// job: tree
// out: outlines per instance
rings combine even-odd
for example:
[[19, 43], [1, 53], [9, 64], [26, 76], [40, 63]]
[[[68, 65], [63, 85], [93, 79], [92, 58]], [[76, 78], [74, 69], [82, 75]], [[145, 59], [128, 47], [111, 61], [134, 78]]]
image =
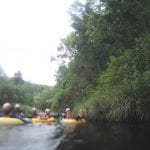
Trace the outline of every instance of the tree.
[[16, 85], [21, 84], [24, 82], [22, 78], [22, 73], [19, 71], [14, 74], [14, 79], [13, 77], [14, 81], [14, 82]]

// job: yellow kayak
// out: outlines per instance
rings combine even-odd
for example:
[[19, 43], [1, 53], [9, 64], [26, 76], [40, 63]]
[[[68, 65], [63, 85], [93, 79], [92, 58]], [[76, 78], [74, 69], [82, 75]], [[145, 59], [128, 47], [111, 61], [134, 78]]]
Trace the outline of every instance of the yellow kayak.
[[32, 123], [48, 123], [55, 122], [55, 119], [52, 117], [48, 119], [34, 118], [30, 119], [32, 120]]
[[16, 118], [6, 117], [0, 117], [0, 125], [21, 125], [25, 123], [21, 120]]
[[68, 124], [85, 124], [86, 122], [86, 120], [84, 119], [63, 119], [62, 118], [61, 123]]

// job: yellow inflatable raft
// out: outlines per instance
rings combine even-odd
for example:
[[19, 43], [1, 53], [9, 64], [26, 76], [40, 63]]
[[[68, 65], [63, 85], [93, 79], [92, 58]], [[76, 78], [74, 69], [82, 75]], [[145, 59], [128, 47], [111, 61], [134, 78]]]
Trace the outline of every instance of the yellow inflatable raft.
[[60, 122], [64, 124], [85, 124], [86, 122], [86, 120], [84, 119], [62, 119]]
[[52, 117], [48, 119], [34, 118], [30, 119], [32, 120], [32, 123], [48, 123], [55, 122], [55, 119]]
[[21, 120], [16, 118], [6, 117], [0, 117], [0, 125], [21, 125], [25, 123]]

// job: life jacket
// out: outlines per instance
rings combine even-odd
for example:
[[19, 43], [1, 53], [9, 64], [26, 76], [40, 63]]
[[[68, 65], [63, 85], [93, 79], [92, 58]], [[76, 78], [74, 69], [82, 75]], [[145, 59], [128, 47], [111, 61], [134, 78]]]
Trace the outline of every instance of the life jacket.
[[46, 115], [45, 113], [42, 117], [46, 119], [50, 118], [51, 116], [51, 115], [46, 113]]
[[73, 119], [74, 117], [72, 113], [68, 113], [70, 114], [66, 114], [65, 118], [68, 119]]

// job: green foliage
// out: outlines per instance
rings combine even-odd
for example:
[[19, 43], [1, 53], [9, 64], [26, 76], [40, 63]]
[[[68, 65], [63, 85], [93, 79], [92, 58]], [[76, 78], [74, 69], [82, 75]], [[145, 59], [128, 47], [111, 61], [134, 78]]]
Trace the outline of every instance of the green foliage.
[[134, 49], [130, 49], [125, 52], [122, 56], [116, 58], [112, 57], [108, 67], [107, 71], [100, 75], [99, 79], [99, 83], [95, 91], [91, 94], [86, 102], [86, 106], [90, 111], [89, 115], [92, 117], [98, 115], [101, 119], [105, 118], [111, 120], [125, 120], [142, 119], [146, 120], [150, 119], [150, 110], [149, 112], [150, 104], [149, 95], [150, 85], [149, 75], [150, 59], [149, 60], [150, 53], [149, 49], [150, 43], [150, 35], [139, 38], [137, 41], [137, 43]]
[[57, 75], [57, 83], [55, 87], [53, 88], [52, 93], [52, 99], [50, 99], [50, 103], [52, 103], [52, 108], [58, 110], [59, 112], [64, 111], [64, 108], [67, 107], [72, 107], [73, 105], [72, 95], [74, 91], [73, 92], [73, 87], [72, 87], [75, 80], [75, 77], [73, 73], [70, 69], [68, 69], [69, 68], [73, 65], [70, 63], [68, 67], [68, 68], [67, 67], [62, 65], [61, 67], [60, 65]]
[[146, 120], [150, 119], [149, 85], [150, 57], [150, 15], [150, 1], [146, 0], [100, 0], [102, 1], [95, 0], [87, 1], [84, 5], [77, 1], [70, 9], [70, 14], [72, 18], [72, 27], [75, 30], [64, 39], [63, 39], [59, 50], [65, 53], [62, 55], [71, 58], [68, 67], [63, 66], [59, 69], [57, 77], [57, 85], [54, 87], [52, 97], [52, 105], [57, 109], [64, 110], [64, 107], [69, 106], [76, 112], [82, 107], [86, 107], [90, 118], [98, 119], [119, 120]]
[[41, 91], [42, 92], [36, 93], [37, 94], [33, 97], [34, 101], [34, 105], [38, 108], [39, 108], [44, 111], [46, 107], [47, 109], [49, 107], [50, 109], [51, 105], [51, 102], [50, 104], [49, 99], [51, 99], [51, 88], [47, 88]]
[[18, 72], [17, 72], [14, 74], [14, 78], [13, 79], [15, 84], [17, 85], [23, 83], [22, 74], [19, 70]]
[[[34, 84], [29, 82], [23, 81], [23, 79], [19, 77], [18, 79], [17, 77], [17, 84], [14, 79], [15, 78], [11, 78], [1, 77], [0, 80], [0, 105], [2, 106], [4, 102], [9, 102], [13, 104], [18, 103], [24, 106], [24, 105], [27, 107], [23, 108], [28, 112], [29, 112], [29, 108], [31, 109], [32, 106], [36, 107], [42, 110], [51, 105], [47, 102], [50, 98], [50, 90], [51, 88], [47, 86], [43, 86]], [[29, 105], [27, 106], [25, 105]]]

